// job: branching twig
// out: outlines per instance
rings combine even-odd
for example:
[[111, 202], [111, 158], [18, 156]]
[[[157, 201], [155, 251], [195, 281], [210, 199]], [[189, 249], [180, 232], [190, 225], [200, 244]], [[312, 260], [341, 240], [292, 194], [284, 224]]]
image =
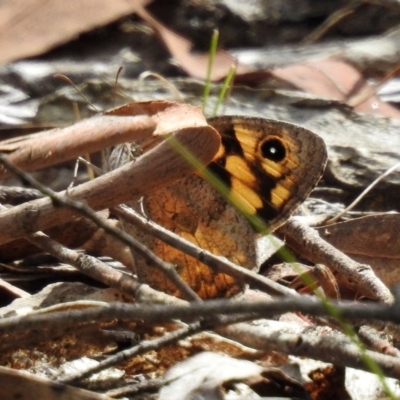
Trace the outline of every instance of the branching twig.
[[[198, 323], [194, 323], [190, 332], [182, 330], [182, 334], [187, 335], [199, 329], [210, 329], [222, 324], [226, 325], [235, 321], [230, 318], [224, 318], [228, 313], [237, 320], [237, 316], [243, 320], [246, 314], [248, 319], [267, 317], [291, 311], [298, 311], [313, 315], [329, 315], [326, 305], [318, 299], [307, 296], [296, 298], [280, 298], [276, 300], [257, 302], [235, 302], [224, 300], [218, 300], [174, 306], [134, 305], [115, 303], [107, 304], [99, 303], [98, 307], [60, 312], [50, 312], [55, 307], [40, 310], [34, 314], [22, 317], [11, 317], [0, 320], [0, 334], [13, 334], [34, 328], [38, 330], [62, 325], [65, 330], [78, 324], [95, 320], [99, 322], [115, 319], [136, 320], [160, 323], [177, 319], [189, 321], [194, 319], [206, 318], [208, 325], [202, 326]], [[280, 334], [284, 328], [275, 322], [271, 329], [261, 326], [252, 326], [248, 324], [239, 324], [218, 329], [219, 333], [250, 347], [258, 349], [277, 350], [285, 353], [306, 356], [341, 365], [345, 365], [366, 370], [366, 366], [360, 360], [360, 349], [344, 336], [332, 335], [311, 335], [304, 333], [292, 333]], [[391, 306], [374, 303], [360, 305], [349, 302], [334, 302], [333, 304], [342, 317], [386, 320], [400, 323], [400, 316], [398, 303]], [[400, 363], [397, 358], [368, 351], [367, 355], [378, 364], [388, 376], [400, 378]], [[171, 334], [143, 346], [136, 346], [127, 353], [122, 353], [101, 366], [103, 368], [146, 350], [148, 346], [159, 346], [165, 340], [175, 340]], [[75, 307], [80, 302], [74, 302]], [[68, 303], [63, 305], [68, 308]]]
[[377, 299], [389, 303], [393, 300], [392, 295], [389, 290], [374, 273], [369, 265], [359, 264], [322, 239], [315, 230], [302, 224], [296, 219], [292, 218], [277, 231], [284, 236], [289, 246], [296, 249], [301, 248], [301, 253], [309, 258], [312, 262], [324, 264], [336, 271], [348, 281], [352, 283], [353, 287], [359, 292], [364, 294], [370, 298]]

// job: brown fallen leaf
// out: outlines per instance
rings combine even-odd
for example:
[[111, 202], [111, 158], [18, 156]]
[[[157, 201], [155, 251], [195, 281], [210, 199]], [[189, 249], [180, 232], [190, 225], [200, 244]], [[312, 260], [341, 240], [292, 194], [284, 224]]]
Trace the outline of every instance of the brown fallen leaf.
[[[79, 3], [79, 8], [73, 3], [56, 0], [48, 1], [44, 0], [14, 1], [7, 0], [0, 3], [0, 45], [2, 50], [0, 57], [0, 64], [41, 54], [76, 37], [80, 33], [88, 31], [96, 27], [105, 25], [122, 17], [136, 12], [142, 18], [151, 26], [160, 37], [173, 57], [179, 62], [183, 70], [192, 76], [201, 79], [205, 79], [207, 74], [209, 53], [191, 53], [192, 46], [191, 42], [167, 28], [144, 9], [152, 0], [134, 0], [130, 1], [120, 0], [111, 2], [104, 0], [95, 1], [84, 0]], [[237, 65], [236, 58], [221, 50], [217, 52], [211, 76], [212, 80], [219, 80], [225, 77], [232, 65], [236, 65], [238, 73], [252, 72], [253, 68], [242, 65]]]
[[[103, 115], [86, 119], [64, 128], [58, 128], [37, 133], [13, 138], [9, 140], [0, 141], [0, 152], [7, 153], [9, 161], [25, 171], [32, 171], [61, 163], [76, 158], [85, 153], [93, 153], [115, 145], [145, 138], [154, 138], [162, 132], [170, 132], [187, 128], [192, 122], [193, 126], [204, 124], [204, 117], [199, 109], [182, 103], [162, 101], [155, 101], [130, 103], [107, 112]], [[0, 167], [0, 180], [10, 176], [9, 172]], [[178, 118], [184, 114], [186, 118]]]
[[98, 0], [94, 2], [90, 0], [83, 0], [78, 3], [59, 0], [23, 0], [21, 1], [5, 0], [0, 3], [0, 46], [2, 50], [0, 56], [0, 64], [4, 64], [18, 59], [25, 58], [41, 54], [61, 44], [73, 39], [81, 33], [109, 23], [134, 12], [135, 4], [147, 5], [151, 0], [137, 0], [133, 1], [115, 0], [111, 2], [106, 0]]
[[[9, 160], [14, 164], [25, 171], [32, 171], [67, 161], [76, 158], [85, 153], [93, 153], [114, 145], [135, 139], [151, 136], [156, 127], [156, 121], [146, 114], [134, 116], [117, 117], [109, 116], [98, 116], [86, 119], [64, 128], [45, 131], [0, 142], [0, 152], [8, 154]], [[0, 167], [0, 180], [10, 176], [9, 172]]]
[[351, 106], [355, 106], [355, 110], [359, 112], [386, 116], [392, 118], [400, 118], [400, 110], [383, 101], [377, 95], [372, 95], [360, 104], [353, 104], [352, 97], [358, 93], [366, 91], [368, 85], [366, 81], [358, 70], [346, 62], [336, 59], [327, 59], [323, 60], [306, 62], [299, 64], [293, 64], [272, 70], [271, 74], [290, 83], [296, 87], [325, 99], [331, 99], [343, 101]]
[[[141, 3], [137, 3], [134, 8], [138, 15], [146, 21], [155, 31], [160, 37], [173, 57], [179, 62], [182, 69], [189, 75], [195, 78], [206, 80], [209, 58], [209, 53], [194, 53], [191, 51], [192, 47], [192, 43], [188, 40], [177, 34], [166, 27], [147, 12]], [[232, 66], [236, 66], [236, 74], [246, 74], [254, 71], [254, 68], [246, 66], [237, 62], [233, 56], [223, 50], [219, 50], [215, 55], [214, 63], [211, 73], [211, 80], [216, 81], [224, 79]]]
[[370, 265], [379, 278], [388, 286], [392, 286], [400, 281], [400, 238], [399, 234], [400, 214], [396, 213], [390, 213], [364, 217], [323, 227], [317, 229], [321, 237], [356, 261]]

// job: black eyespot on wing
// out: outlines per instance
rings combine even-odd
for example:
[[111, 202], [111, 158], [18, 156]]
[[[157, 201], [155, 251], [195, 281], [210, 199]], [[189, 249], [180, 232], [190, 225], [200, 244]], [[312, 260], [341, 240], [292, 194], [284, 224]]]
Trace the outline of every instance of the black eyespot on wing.
[[263, 158], [265, 158], [275, 162], [279, 162], [283, 160], [286, 156], [286, 149], [282, 141], [276, 138], [266, 139], [261, 145], [260, 148]]

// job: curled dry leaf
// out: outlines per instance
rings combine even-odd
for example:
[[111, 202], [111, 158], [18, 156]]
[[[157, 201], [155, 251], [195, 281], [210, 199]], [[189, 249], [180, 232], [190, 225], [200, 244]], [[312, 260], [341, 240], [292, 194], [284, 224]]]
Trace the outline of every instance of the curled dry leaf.
[[332, 299], [340, 299], [340, 295], [338, 285], [334, 276], [332, 272], [325, 266], [321, 264], [317, 264], [315, 267], [311, 268], [306, 272], [299, 275], [292, 281], [290, 287], [295, 288], [302, 293], [308, 293], [313, 292], [319, 288], [321, 289], [326, 297]]
[[[159, 187], [176, 181], [195, 172], [193, 167], [188, 165], [186, 161], [164, 141], [133, 162], [126, 164], [120, 168], [69, 190], [67, 195], [75, 200], [84, 199], [94, 210], [100, 210], [120, 204], [141, 196]], [[167, 107], [164, 102], [156, 102], [161, 108], [160, 113], [154, 110], [158, 108], [152, 103], [140, 103], [140, 109], [149, 107], [149, 113], [154, 112], [151, 117], [156, 123], [160, 122], [163, 127], [168, 127], [168, 131], [160, 132], [161, 129], [156, 129], [155, 134], [159, 137], [172, 131], [172, 125], [167, 122], [169, 118], [180, 121], [178, 127], [174, 130], [174, 137], [191, 153], [196, 156], [202, 164], [207, 165], [214, 157], [220, 147], [220, 137], [216, 130], [208, 125], [200, 109], [187, 105], [183, 105], [181, 117], [177, 116], [177, 109], [181, 106], [176, 103], [169, 103]], [[77, 216], [77, 212], [66, 208], [55, 208], [50, 199], [40, 199], [10, 209], [1, 213], [0, 222], [4, 228], [2, 232], [6, 235], [0, 235], [0, 243], [6, 243], [25, 235], [70, 221]], [[41, 139], [40, 145], [46, 146]], [[82, 132], [76, 131], [77, 137]]]
[[284, 263], [271, 266], [266, 272], [267, 276], [275, 281], [285, 282], [290, 288], [294, 289], [300, 293], [311, 293], [318, 289], [322, 290], [326, 297], [333, 299], [340, 299], [340, 295], [336, 280], [332, 272], [327, 267], [322, 264], [317, 264], [313, 267], [312, 267], [296, 262], [295, 264], [291, 263]]
[[[175, 131], [186, 129], [196, 129], [208, 125], [200, 109], [186, 104], [167, 101], [145, 102], [131, 103], [113, 110], [108, 111], [106, 115], [89, 118], [64, 128], [50, 130], [26, 136], [18, 137], [0, 142], [0, 151], [8, 154], [9, 161], [25, 171], [31, 171], [57, 164], [76, 158], [85, 153], [92, 153], [122, 143], [146, 138], [159, 137]], [[0, 168], [0, 179], [10, 176], [9, 171]], [[206, 128], [212, 132], [213, 128]]]

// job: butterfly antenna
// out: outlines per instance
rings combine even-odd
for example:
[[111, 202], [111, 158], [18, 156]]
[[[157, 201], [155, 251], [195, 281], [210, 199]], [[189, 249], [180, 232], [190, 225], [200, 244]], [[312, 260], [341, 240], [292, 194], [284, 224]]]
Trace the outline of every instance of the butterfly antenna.
[[94, 105], [80, 90], [74, 83], [70, 78], [65, 75], [61, 74], [57, 74], [53, 76], [55, 77], [54, 78], [63, 80], [64, 81], [71, 85], [76, 91], [96, 112], [100, 112]]
[[163, 84], [165, 85], [166, 89], [170, 91], [173, 97], [179, 101], [183, 101], [183, 96], [177, 87], [166, 78], [159, 74], [151, 71], [145, 71], [140, 74], [138, 79], [141, 82], [150, 77], [154, 78], [159, 81]]
[[118, 81], [121, 74], [123, 70], [123, 68], [121, 65], [118, 69], [115, 79], [115, 81], [113, 87], [113, 100], [112, 102], [114, 108], [115, 106], [117, 93], [118, 87]]
[[115, 82], [116, 86], [118, 84], [118, 80], [121, 73], [123, 69], [123, 68], [121, 65], [118, 70], [116, 75]]

